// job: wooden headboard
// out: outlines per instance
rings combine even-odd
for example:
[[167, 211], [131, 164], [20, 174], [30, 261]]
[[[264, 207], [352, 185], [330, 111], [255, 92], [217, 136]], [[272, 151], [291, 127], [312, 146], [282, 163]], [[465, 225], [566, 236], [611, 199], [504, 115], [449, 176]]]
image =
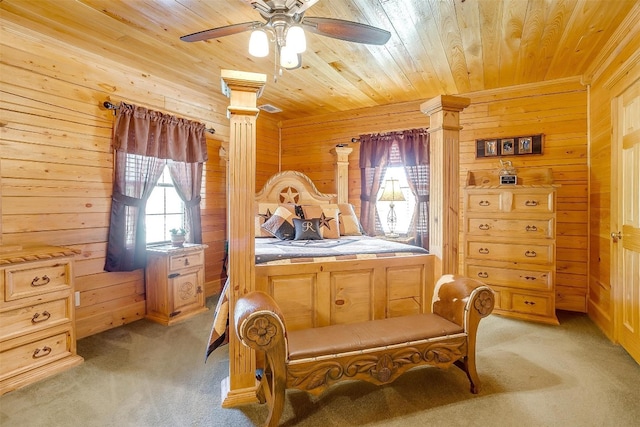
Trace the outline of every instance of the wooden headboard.
[[312, 205], [336, 203], [337, 194], [325, 194], [318, 191], [311, 179], [302, 172], [292, 171], [282, 171], [269, 178], [261, 191], [256, 194], [255, 199], [256, 203], [272, 203], [276, 204], [287, 203], [292, 203], [300, 205]]

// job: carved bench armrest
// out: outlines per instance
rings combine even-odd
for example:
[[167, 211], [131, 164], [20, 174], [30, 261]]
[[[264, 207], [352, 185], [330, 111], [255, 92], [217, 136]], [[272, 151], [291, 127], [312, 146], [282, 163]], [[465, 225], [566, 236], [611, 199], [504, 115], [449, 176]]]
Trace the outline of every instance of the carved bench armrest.
[[258, 291], [254, 291], [238, 298], [234, 311], [234, 323], [237, 335], [243, 344], [256, 350], [267, 351], [278, 345], [286, 343], [286, 330], [284, 320], [280, 310], [277, 304], [272, 297], [263, 292]]
[[457, 275], [443, 275], [436, 283], [432, 305], [432, 312], [444, 318], [459, 325], [464, 327], [467, 333], [470, 325], [469, 322], [473, 322], [477, 325], [480, 319], [487, 316], [492, 312], [494, 305], [494, 293], [488, 286], [477, 280], [463, 276]]

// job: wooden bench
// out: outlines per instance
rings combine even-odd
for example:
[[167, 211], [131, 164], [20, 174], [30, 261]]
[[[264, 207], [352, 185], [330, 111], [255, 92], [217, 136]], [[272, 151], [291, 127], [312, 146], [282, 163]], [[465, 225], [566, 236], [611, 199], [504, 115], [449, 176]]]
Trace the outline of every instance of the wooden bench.
[[258, 390], [258, 397], [261, 403], [268, 403], [269, 413], [266, 425], [277, 426], [284, 406], [286, 388], [294, 388], [318, 395], [338, 381], [360, 379], [379, 385], [392, 382], [407, 370], [423, 364], [446, 368], [454, 364], [466, 373], [471, 385], [471, 393], [479, 393], [480, 384], [475, 365], [476, 333], [480, 319], [490, 314], [494, 306], [494, 295], [492, 290], [481, 282], [461, 276], [445, 275], [440, 278], [435, 287], [431, 313], [381, 319], [358, 323], [333, 325], [324, 327], [292, 331], [287, 331], [285, 321], [275, 301], [266, 293], [254, 291], [238, 299], [234, 313], [236, 331], [241, 343], [265, 354], [265, 367]]

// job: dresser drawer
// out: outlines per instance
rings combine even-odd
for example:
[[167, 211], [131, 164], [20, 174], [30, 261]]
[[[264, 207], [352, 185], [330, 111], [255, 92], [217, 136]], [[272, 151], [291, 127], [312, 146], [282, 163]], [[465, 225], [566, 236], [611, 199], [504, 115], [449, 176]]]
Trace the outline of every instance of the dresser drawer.
[[17, 336], [27, 334], [71, 321], [71, 312], [72, 308], [70, 298], [68, 297], [42, 303], [19, 308], [0, 313], [0, 340], [8, 339]]
[[530, 295], [523, 293], [511, 292], [510, 297], [510, 310], [516, 312], [533, 315], [546, 316], [552, 315], [555, 310], [553, 301], [551, 296], [537, 295]]
[[555, 221], [551, 218], [547, 219], [508, 219], [466, 218], [466, 231], [469, 235], [480, 236], [494, 236], [522, 238], [551, 238], [555, 235], [554, 228]]
[[66, 327], [54, 328], [54, 330], [47, 330], [43, 331], [0, 343], [0, 381], [12, 376], [55, 362], [61, 359], [72, 355], [72, 337], [71, 324]]
[[535, 243], [520, 244], [474, 241], [467, 241], [466, 248], [466, 257], [470, 259], [487, 260], [504, 261], [517, 263], [540, 264], [548, 265], [554, 260], [554, 245], [551, 241], [547, 244]]
[[189, 267], [200, 266], [204, 264], [204, 253], [201, 249], [200, 251], [196, 251], [177, 255], [171, 255], [169, 261], [169, 270], [172, 271], [178, 270]]
[[526, 192], [515, 192], [513, 195], [513, 199], [512, 210], [515, 212], [526, 213], [524, 212], [537, 213], [550, 213], [554, 212], [554, 191], [541, 189], [540, 191], [535, 191], [529, 190]]
[[469, 212], [481, 212], [486, 213], [501, 212], [501, 195], [499, 192], [491, 193], [487, 191], [479, 193], [471, 192], [466, 192], [466, 207]]
[[71, 262], [68, 260], [47, 260], [38, 262], [15, 264], [4, 269], [4, 293], [5, 301], [11, 301], [55, 291], [66, 290], [71, 290], [73, 281], [72, 280]]
[[553, 287], [552, 273], [549, 271], [523, 270], [493, 267], [470, 264], [465, 267], [465, 274], [470, 277], [478, 279], [490, 285], [499, 285], [522, 289], [530, 289], [542, 291], [551, 291]]

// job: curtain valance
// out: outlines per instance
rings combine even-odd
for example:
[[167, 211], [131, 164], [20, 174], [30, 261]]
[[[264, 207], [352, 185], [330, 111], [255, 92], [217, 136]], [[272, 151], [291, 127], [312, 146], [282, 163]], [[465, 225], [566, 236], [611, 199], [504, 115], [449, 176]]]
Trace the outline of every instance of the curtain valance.
[[185, 119], [122, 102], [117, 111], [114, 126], [113, 143], [116, 150], [127, 153], [188, 163], [205, 163], [208, 158], [205, 134], [206, 130], [205, 124]]
[[429, 165], [429, 152], [428, 139], [425, 129], [413, 129], [409, 130], [380, 134], [360, 135], [361, 150], [359, 162], [360, 168], [370, 168], [381, 167], [388, 158], [392, 144], [397, 144], [404, 166]]

